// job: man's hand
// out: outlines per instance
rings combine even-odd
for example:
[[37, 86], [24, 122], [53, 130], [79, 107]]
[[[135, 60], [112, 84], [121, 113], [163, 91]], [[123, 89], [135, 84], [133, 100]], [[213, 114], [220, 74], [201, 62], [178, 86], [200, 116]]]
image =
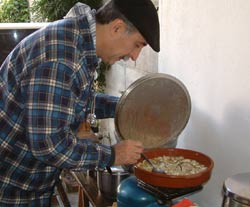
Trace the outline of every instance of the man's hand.
[[138, 141], [130, 140], [126, 140], [120, 142], [115, 145], [114, 144], [115, 154], [115, 161], [114, 165], [122, 165], [131, 164], [135, 164], [140, 157], [141, 157], [141, 153], [143, 152], [144, 148], [142, 143]]

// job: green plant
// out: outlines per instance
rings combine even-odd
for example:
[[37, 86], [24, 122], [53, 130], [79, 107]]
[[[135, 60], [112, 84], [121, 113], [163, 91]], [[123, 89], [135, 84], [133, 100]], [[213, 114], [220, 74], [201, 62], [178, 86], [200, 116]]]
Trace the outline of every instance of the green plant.
[[110, 69], [110, 65], [103, 62], [101, 62], [100, 65], [99, 70], [97, 70], [98, 74], [98, 77], [95, 82], [95, 89], [100, 92], [104, 92], [106, 86], [106, 82], [105, 73]]
[[[63, 18], [74, 4], [78, 2], [80, 2], [84, 3], [88, 5], [93, 9], [98, 9], [101, 5], [103, 0], [52, 0], [34, 0], [31, 7], [32, 17], [35, 21], [54, 21]], [[101, 62], [100, 67], [98, 71], [98, 77], [96, 81], [95, 82], [95, 87], [97, 91], [101, 91], [102, 93], [105, 89], [106, 83], [105, 75], [106, 71], [110, 69], [110, 65], [106, 64], [103, 62]]]
[[30, 22], [29, 5], [27, 0], [4, 0], [1, 6], [0, 7], [0, 22], [2, 23], [21, 22]]
[[75, 3], [80, 2], [84, 3], [95, 9], [99, 8], [102, 2], [102, 0], [53, 0], [34, 0], [32, 4], [32, 5], [31, 9], [33, 17], [36, 21], [54, 21], [63, 18], [69, 10]]

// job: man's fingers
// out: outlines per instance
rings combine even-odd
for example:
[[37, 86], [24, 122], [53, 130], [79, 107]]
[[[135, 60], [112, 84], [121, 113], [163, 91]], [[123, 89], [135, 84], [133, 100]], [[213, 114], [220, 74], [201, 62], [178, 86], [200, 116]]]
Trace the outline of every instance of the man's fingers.
[[143, 152], [143, 144], [140, 142], [132, 140], [126, 140], [114, 145], [115, 153], [115, 165], [131, 164], [135, 164], [140, 157], [141, 157], [141, 153]]

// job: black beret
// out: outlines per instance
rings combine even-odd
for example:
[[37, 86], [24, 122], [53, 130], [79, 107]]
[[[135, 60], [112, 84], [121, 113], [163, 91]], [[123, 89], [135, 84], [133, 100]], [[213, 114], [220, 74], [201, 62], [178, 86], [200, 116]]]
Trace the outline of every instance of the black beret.
[[157, 11], [154, 5], [151, 0], [113, 0], [116, 7], [138, 30], [142, 35], [154, 51], [159, 52], [160, 50], [160, 40], [159, 21]]

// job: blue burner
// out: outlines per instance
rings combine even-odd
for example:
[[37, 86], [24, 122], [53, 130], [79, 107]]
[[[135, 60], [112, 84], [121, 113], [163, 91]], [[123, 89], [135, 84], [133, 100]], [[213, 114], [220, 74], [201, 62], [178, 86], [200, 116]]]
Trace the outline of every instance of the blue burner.
[[118, 207], [162, 207], [162, 205], [159, 205], [155, 197], [141, 188], [137, 186], [137, 180], [135, 176], [130, 176], [130, 177], [122, 181], [118, 187], [117, 200]]

